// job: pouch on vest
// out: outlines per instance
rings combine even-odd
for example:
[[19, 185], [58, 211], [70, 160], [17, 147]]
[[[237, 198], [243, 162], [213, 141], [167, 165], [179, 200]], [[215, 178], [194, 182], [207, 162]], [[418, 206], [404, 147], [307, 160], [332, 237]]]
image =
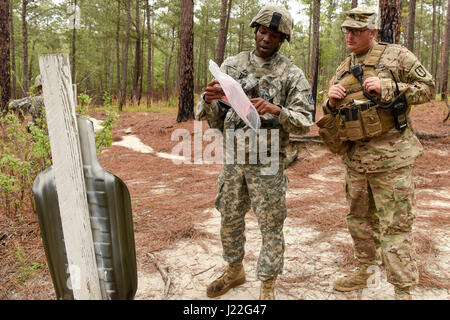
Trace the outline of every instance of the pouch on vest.
[[374, 107], [370, 107], [368, 108], [360, 111], [360, 116], [363, 123], [363, 127], [367, 138], [370, 138], [378, 136], [382, 134], [382, 124], [376, 108]]
[[340, 109], [338, 117], [340, 118], [340, 132], [341, 140], [345, 140], [356, 141], [364, 139], [365, 137], [363, 129], [362, 122], [359, 116], [358, 108], [352, 103], [351, 107], [348, 106]]
[[316, 123], [319, 128], [319, 134], [324, 142], [327, 146], [331, 152], [341, 155], [345, 154], [350, 148], [350, 143], [347, 141], [343, 141], [339, 138], [338, 129], [338, 123], [337, 118], [330, 114], [326, 114]]

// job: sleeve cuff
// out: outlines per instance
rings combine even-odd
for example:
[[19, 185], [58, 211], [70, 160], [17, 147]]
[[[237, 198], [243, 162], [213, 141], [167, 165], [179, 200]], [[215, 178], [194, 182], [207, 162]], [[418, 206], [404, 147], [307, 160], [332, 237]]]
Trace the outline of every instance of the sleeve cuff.
[[336, 107], [332, 107], [329, 103], [329, 100], [327, 99], [325, 104], [323, 108], [325, 112], [326, 113], [334, 115], [338, 114], [337, 113], [337, 109]]

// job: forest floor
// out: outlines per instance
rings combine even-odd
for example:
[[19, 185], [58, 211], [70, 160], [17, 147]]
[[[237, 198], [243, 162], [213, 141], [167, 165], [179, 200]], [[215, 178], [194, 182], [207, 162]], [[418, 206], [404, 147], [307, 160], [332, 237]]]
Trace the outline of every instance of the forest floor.
[[[223, 260], [219, 232], [221, 215], [213, 208], [221, 164], [175, 164], [171, 152], [180, 140], [172, 141], [172, 134], [178, 129], [186, 129], [192, 138], [209, 128], [204, 121], [201, 129], [194, 121], [176, 123], [176, 111], [160, 112], [152, 110], [148, 112], [122, 112], [113, 136], [114, 144], [99, 155], [99, 160], [104, 168], [120, 177], [128, 187], [132, 200], [138, 274], [138, 288], [135, 299], [208, 299], [205, 293], [206, 286], [220, 275], [226, 265]], [[276, 298], [291, 300], [299, 299], [314, 300], [337, 299], [392, 299], [394, 289], [386, 280], [386, 276], [381, 265], [375, 287], [348, 293], [335, 292], [331, 286], [334, 279], [351, 271], [357, 265], [353, 255], [351, 238], [347, 231], [345, 217], [348, 210], [343, 186], [344, 168], [339, 157], [328, 152], [322, 144], [306, 143], [298, 145], [298, 159], [287, 168], [286, 173], [290, 180], [287, 195], [288, 216], [284, 228], [286, 246], [284, 271], [277, 282]], [[414, 299], [450, 299], [450, 137], [448, 137], [423, 139], [424, 155], [417, 160], [414, 171], [416, 185], [417, 219], [414, 228], [415, 243], [421, 283], [413, 291]], [[5, 226], [5, 220], [0, 220], [0, 299], [55, 299], [54, 293], [39, 232], [36, 215], [30, 214], [28, 218]], [[217, 299], [258, 299], [260, 283], [256, 276], [256, 266], [261, 243], [261, 238], [255, 215], [250, 211], [246, 217], [246, 254], [244, 260], [247, 282]], [[447, 107], [442, 102], [414, 107], [411, 114], [416, 132], [431, 134], [445, 134], [450, 132], [450, 123], [443, 124]], [[171, 284], [168, 291], [155, 262], [167, 271]], [[88, 112], [94, 118], [100, 120], [106, 117], [103, 112]], [[317, 135], [316, 126], [309, 135]]]

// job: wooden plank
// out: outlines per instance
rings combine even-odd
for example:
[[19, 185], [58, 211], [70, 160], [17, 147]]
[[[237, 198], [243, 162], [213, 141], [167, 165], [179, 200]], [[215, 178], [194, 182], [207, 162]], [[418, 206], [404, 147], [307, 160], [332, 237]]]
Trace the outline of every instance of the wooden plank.
[[74, 94], [72, 85], [69, 58], [68, 54], [57, 54], [55, 55], [39, 55], [39, 61], [40, 71], [42, 78], [44, 100], [54, 171], [63, 231], [69, 266], [71, 273], [73, 294], [75, 299], [80, 300], [102, 299], [98, 272], [96, 262], [86, 194], [80, 146], [76, 126], [76, 121], [74, 117]]

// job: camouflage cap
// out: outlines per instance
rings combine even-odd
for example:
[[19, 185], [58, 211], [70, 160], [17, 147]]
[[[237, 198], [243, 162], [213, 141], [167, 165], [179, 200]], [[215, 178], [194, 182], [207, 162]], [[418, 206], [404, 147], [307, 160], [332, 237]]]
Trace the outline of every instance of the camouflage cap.
[[340, 27], [359, 28], [366, 28], [364, 27], [375, 28], [376, 26], [376, 19], [377, 15], [375, 10], [368, 8], [362, 7], [358, 7], [350, 10], [346, 13], [346, 19]]
[[293, 27], [293, 20], [290, 13], [284, 8], [279, 6], [265, 5], [252, 20], [249, 27], [255, 27], [259, 25], [274, 29], [286, 36], [287, 41], [290, 41], [291, 36]]

